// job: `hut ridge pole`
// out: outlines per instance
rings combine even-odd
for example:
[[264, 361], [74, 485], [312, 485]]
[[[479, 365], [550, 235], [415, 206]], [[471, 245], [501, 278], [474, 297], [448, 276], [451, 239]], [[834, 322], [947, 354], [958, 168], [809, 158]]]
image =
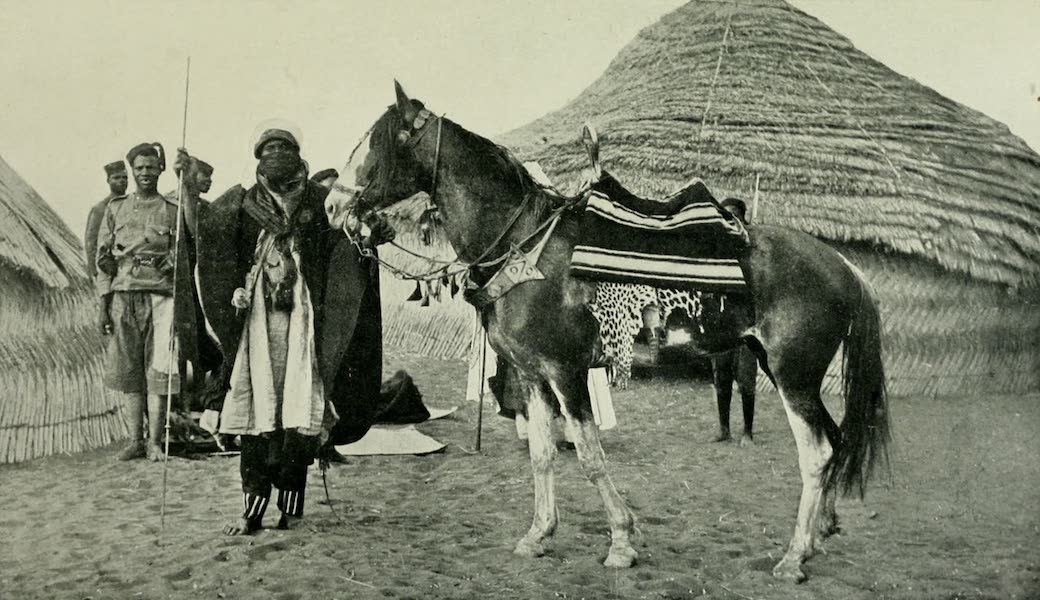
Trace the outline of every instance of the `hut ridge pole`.
[[759, 186], [760, 174], [756, 174], [752, 206], [750, 215], [748, 220], [751, 222], [756, 221], [757, 217], [759, 202]]
[[[165, 519], [171, 420], [170, 413], [172, 407], [173, 367], [173, 356], [176, 349], [176, 308], [179, 255], [183, 215], [184, 185], [184, 174], [189, 165], [182, 165], [178, 177], [178, 183], [174, 254], [173, 287], [174, 317], [171, 321], [170, 327], [166, 369], [167, 381], [164, 434], [164, 451], [162, 475], [162, 485], [160, 511], [160, 538], [164, 529]], [[186, 138], [190, 74], [190, 56], [188, 56], [186, 68], [181, 148], [186, 148]]]

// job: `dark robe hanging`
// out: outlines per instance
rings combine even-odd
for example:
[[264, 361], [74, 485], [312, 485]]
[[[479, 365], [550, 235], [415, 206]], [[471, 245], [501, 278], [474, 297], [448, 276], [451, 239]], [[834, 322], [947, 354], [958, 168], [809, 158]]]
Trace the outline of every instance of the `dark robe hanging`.
[[[374, 260], [362, 256], [342, 231], [330, 228], [323, 203], [329, 190], [308, 181], [298, 207], [290, 220], [297, 242], [302, 264], [300, 270], [309, 290], [313, 312], [316, 354], [326, 396], [335, 407], [340, 419], [332, 431], [330, 441], [334, 444], [350, 443], [361, 438], [373, 423], [379, 404], [382, 361], [382, 335], [378, 267]], [[258, 183], [248, 190], [236, 186], [208, 205], [199, 207], [197, 249], [202, 307], [220, 345], [223, 358], [219, 389], [209, 391], [207, 408], [218, 410], [227, 389], [247, 313], [236, 311], [231, 302], [235, 289], [244, 287], [261, 229], [251, 205], [263, 191]]]

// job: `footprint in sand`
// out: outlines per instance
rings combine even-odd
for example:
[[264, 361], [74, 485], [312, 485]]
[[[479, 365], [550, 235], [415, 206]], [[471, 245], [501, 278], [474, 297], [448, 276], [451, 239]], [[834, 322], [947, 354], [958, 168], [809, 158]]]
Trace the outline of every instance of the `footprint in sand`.
[[288, 544], [283, 541], [277, 541], [266, 544], [260, 545], [252, 547], [245, 551], [245, 555], [251, 560], [262, 561], [266, 559], [267, 554], [277, 551], [282, 551], [288, 548]]
[[765, 558], [761, 558], [748, 561], [747, 566], [748, 570], [771, 573], [776, 561], [767, 557]]
[[192, 571], [190, 567], [186, 567], [182, 569], [165, 575], [164, 574], [164, 579], [171, 582], [182, 581], [189, 579], [191, 577]]

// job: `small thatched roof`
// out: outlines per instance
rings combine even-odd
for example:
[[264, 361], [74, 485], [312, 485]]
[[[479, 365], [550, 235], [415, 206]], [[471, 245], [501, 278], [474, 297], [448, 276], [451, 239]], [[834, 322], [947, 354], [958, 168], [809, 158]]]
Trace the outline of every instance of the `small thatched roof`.
[[925, 259], [977, 279], [1020, 287], [1040, 287], [1040, 157], [1002, 124], [885, 67], [816, 19], [779, 0], [717, 1], [692, 1], [641, 32], [621, 51], [604, 74], [570, 104], [498, 139], [525, 160], [537, 160], [558, 184], [574, 187], [583, 177], [586, 161], [578, 136], [582, 122], [590, 119], [600, 132], [604, 165], [626, 183], [647, 194], [665, 194], [695, 175], [704, 179], [717, 195], [751, 196], [756, 175], [761, 176], [759, 221], [790, 226], [829, 240], [864, 243]]
[[13, 270], [33, 276], [46, 286], [61, 288], [71, 286], [82, 289], [90, 286], [84, 267], [81, 244], [78, 239], [43, 199], [0, 156], [0, 261], [8, 264]]

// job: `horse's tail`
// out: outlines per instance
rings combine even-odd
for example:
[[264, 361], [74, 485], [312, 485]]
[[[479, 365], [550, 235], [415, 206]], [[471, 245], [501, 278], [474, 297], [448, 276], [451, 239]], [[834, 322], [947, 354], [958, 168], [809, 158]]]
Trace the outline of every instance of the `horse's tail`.
[[860, 301], [843, 344], [843, 387], [845, 402], [845, 413], [840, 428], [840, 440], [823, 472], [825, 490], [839, 489], [846, 495], [855, 490], [862, 498], [866, 483], [877, 465], [887, 466], [887, 445], [890, 439], [885, 379], [881, 350], [881, 327], [878, 302], [873, 290], [860, 271], [853, 266], [860, 287]]

